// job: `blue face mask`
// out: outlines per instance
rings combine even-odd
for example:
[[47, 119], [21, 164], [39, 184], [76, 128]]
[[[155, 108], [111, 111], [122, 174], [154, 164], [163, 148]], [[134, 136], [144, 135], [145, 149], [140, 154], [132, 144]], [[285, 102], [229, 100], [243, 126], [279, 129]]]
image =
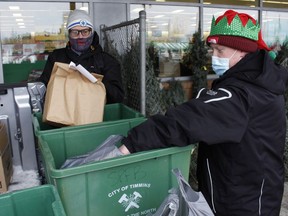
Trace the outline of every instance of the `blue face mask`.
[[212, 56], [212, 68], [215, 73], [219, 76], [222, 76], [229, 68], [229, 62], [232, 57], [233, 57], [237, 50], [235, 50], [235, 51], [230, 58], [221, 58], [216, 56]]

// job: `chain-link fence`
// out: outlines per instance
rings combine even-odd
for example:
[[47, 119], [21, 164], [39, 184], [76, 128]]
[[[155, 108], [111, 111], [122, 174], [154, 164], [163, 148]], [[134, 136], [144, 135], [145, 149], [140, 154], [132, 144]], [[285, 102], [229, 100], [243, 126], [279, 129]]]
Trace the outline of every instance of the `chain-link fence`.
[[149, 116], [159, 113], [165, 113], [168, 108], [184, 102], [184, 91], [180, 82], [173, 79], [168, 82], [167, 83], [169, 87], [161, 88], [161, 84], [155, 72], [153, 64], [155, 63], [151, 57], [151, 47], [146, 48], [146, 22], [145, 24], [146, 15], [146, 11], [139, 11], [139, 18], [134, 20], [120, 23], [120, 24], [108, 27], [102, 25], [100, 35], [103, 42], [102, 47], [103, 45], [104, 50], [116, 58], [121, 63], [123, 83], [125, 94], [124, 104], [136, 110], [141, 111], [144, 115]]
[[140, 11], [138, 19], [120, 23], [120, 24], [108, 27], [104, 25], [101, 26], [101, 38], [103, 42], [103, 46], [104, 50], [116, 58], [120, 62], [122, 71], [122, 80], [125, 94], [124, 103], [128, 106], [145, 114], [145, 56], [146, 54], [145, 45], [146, 23], [145, 25], [146, 15], [145, 11]]

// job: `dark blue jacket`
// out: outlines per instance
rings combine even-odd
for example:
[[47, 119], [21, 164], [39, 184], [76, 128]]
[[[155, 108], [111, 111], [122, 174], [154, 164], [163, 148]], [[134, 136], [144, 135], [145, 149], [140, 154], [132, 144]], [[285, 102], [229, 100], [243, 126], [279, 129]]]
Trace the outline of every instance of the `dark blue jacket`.
[[142, 124], [132, 129], [123, 142], [131, 152], [135, 152], [159, 148], [164, 148], [172, 146], [183, 146], [199, 142], [197, 175], [199, 184], [199, 189], [204, 195], [215, 215], [240, 216], [264, 215], [269, 216], [279, 216], [284, 184], [284, 168], [283, 159], [286, 129], [286, 115], [284, 95], [287, 82], [288, 72], [282, 67], [276, 65], [266, 51], [258, 51], [247, 55], [233, 67], [228, 70], [223, 76], [213, 82], [212, 89], [202, 89], [197, 97], [177, 107], [168, 110], [165, 116], [155, 115]]

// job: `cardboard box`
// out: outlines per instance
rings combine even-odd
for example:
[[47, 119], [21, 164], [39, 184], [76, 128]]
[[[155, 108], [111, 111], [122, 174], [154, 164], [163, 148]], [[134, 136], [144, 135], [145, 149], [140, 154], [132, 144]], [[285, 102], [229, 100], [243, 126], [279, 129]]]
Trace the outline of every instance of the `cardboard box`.
[[8, 131], [6, 125], [5, 127], [5, 122], [0, 121], [0, 193], [6, 192], [8, 189], [9, 184], [13, 173], [13, 167], [12, 156], [9, 142]]
[[13, 167], [11, 151], [9, 144], [4, 151], [0, 156], [0, 193], [6, 192], [8, 189], [13, 172]]
[[8, 131], [6, 127], [4, 122], [0, 121], [0, 155], [2, 154], [9, 144]]

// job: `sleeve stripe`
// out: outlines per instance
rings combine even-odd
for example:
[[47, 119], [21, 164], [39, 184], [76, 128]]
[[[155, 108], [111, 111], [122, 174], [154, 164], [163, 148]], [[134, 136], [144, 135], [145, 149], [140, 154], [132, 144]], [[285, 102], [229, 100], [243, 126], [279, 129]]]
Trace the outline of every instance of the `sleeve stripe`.
[[217, 89], [223, 91], [227, 93], [227, 96], [225, 96], [217, 98], [212, 99], [205, 101], [204, 102], [204, 103], [208, 103], [216, 101], [219, 101], [231, 98], [232, 97], [232, 93], [226, 89], [222, 88]]

